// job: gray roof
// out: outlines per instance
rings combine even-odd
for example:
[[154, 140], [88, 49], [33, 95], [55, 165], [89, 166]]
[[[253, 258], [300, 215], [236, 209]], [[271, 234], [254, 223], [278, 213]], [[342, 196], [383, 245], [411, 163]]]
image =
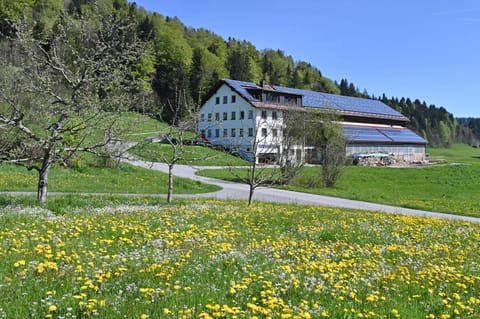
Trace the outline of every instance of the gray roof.
[[[328, 109], [332, 109], [341, 112], [339, 113], [362, 114], [373, 116], [379, 116], [393, 118], [406, 121], [409, 120], [399, 112], [393, 109], [380, 101], [362, 98], [343, 96], [325, 93], [292, 88], [277, 86], [270, 86], [267, 88], [271, 91], [275, 91], [294, 94], [302, 96], [303, 106], [307, 107]], [[262, 87], [254, 83], [234, 80], [224, 80], [226, 83], [241, 95], [249, 102], [259, 102], [245, 89], [247, 88], [262, 89]]]

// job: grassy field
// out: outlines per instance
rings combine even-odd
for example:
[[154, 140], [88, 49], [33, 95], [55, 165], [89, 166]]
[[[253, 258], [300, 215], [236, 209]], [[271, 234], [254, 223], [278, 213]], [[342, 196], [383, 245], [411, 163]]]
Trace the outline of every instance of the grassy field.
[[[450, 149], [429, 149], [429, 152], [434, 159], [441, 159], [446, 161], [446, 165], [418, 168], [362, 167], [348, 166], [335, 187], [330, 189], [318, 187], [320, 167], [304, 167], [300, 173], [286, 189], [312, 193], [401, 206], [405, 207], [456, 214], [480, 217], [480, 178], [480, 150], [462, 145], [456, 145]], [[205, 170], [198, 174], [215, 178], [237, 181], [237, 178], [227, 171]], [[458, 162], [462, 165], [454, 165]]]
[[480, 225], [474, 224], [326, 208], [259, 204], [249, 207], [237, 202], [198, 201], [172, 206], [122, 206], [106, 208], [68, 208], [59, 216], [39, 208], [0, 207], [0, 318], [39, 318], [404, 318], [415, 319], [480, 318], [479, 240]]
[[455, 144], [448, 148], [428, 148], [428, 152], [432, 160], [443, 160], [449, 163], [460, 163], [467, 164], [480, 165], [480, 149], [471, 147], [463, 144]]
[[[160, 194], [166, 194], [168, 185], [168, 175], [160, 172], [150, 170], [122, 164], [120, 168], [97, 168], [87, 166], [79, 170], [67, 169], [58, 167], [54, 167], [50, 173], [49, 182], [49, 191], [56, 192], [72, 192], [77, 193], [81, 192], [104, 193]], [[38, 176], [35, 171], [28, 171], [21, 167], [10, 165], [0, 165], [0, 191], [36, 191]], [[219, 190], [219, 186], [209, 185], [177, 177], [174, 180], [174, 192], [188, 194], [210, 192]]]
[[[247, 162], [239, 157], [208, 147], [200, 146], [184, 146], [184, 155], [183, 153], [184, 160], [179, 161], [178, 164], [190, 165], [213, 166], [237, 166], [248, 165]], [[167, 159], [172, 157], [172, 148], [170, 144], [152, 143], [141, 145], [132, 149], [130, 152], [135, 155], [147, 161], [162, 161], [162, 154]]]

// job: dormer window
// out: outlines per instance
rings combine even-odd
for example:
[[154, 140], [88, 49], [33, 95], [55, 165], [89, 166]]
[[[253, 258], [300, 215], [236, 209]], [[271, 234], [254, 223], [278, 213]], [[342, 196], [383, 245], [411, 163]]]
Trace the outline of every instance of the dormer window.
[[302, 106], [302, 95], [289, 92], [278, 91], [270, 87], [262, 89], [258, 88], [245, 88], [250, 95], [257, 101], [262, 103], [283, 105], [294, 106]]

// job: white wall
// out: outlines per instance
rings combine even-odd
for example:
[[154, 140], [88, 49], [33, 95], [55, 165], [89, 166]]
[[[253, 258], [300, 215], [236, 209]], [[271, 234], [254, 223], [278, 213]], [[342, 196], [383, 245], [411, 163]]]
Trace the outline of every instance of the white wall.
[[[198, 134], [205, 132], [205, 138], [214, 145], [221, 145], [247, 152], [253, 152], [255, 137], [257, 138], [257, 154], [262, 153], [275, 153], [281, 143], [283, 115], [281, 111], [256, 108], [252, 106], [245, 100], [228, 86], [224, 84], [205, 103], [200, 110], [198, 121]], [[262, 119], [262, 111], [266, 111], [267, 119]], [[266, 129], [267, 137], [262, 136], [262, 129]], [[271, 118], [274, 111], [278, 119]], [[232, 121], [232, 112], [235, 112], [235, 119]], [[276, 129], [277, 137], [272, 136]], [[235, 136], [232, 136], [232, 128], [235, 132]], [[226, 111], [227, 120], [223, 119]], [[243, 119], [240, 117], [243, 111]], [[223, 102], [226, 97], [226, 103]]]

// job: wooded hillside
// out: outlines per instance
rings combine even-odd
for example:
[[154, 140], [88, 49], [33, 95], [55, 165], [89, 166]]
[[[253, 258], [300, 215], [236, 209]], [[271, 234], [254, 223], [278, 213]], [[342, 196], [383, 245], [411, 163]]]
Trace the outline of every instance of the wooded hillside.
[[80, 19], [94, 10], [104, 16], [117, 15], [129, 16], [138, 23], [137, 36], [149, 42], [141, 61], [135, 67], [132, 75], [144, 81], [138, 91], [153, 91], [158, 101], [144, 110], [169, 123], [172, 119], [172, 107], [159, 107], [160, 104], [178, 107], [182, 115], [197, 110], [201, 103], [202, 99], [215, 82], [223, 78], [259, 82], [264, 79], [271, 84], [346, 95], [378, 99], [391, 106], [410, 118], [409, 127], [427, 139], [431, 145], [440, 145], [447, 146], [454, 142], [476, 143], [475, 133], [467, 126], [458, 124], [453, 115], [443, 108], [428, 104], [418, 99], [370, 96], [367, 91], [361, 92], [351, 83], [344, 79], [339, 83], [323, 76], [320, 70], [306, 61], [299, 61], [279, 49], [258, 49], [251, 42], [231, 38], [225, 39], [209, 30], [187, 27], [177, 18], [166, 17], [158, 13], [152, 13], [124, 0], [20, 0], [16, 1], [0, 1], [0, 52], [2, 56], [11, 54], [7, 38], [15, 35], [15, 28], [11, 23], [24, 19], [35, 26], [39, 38], [47, 39], [63, 14]]

